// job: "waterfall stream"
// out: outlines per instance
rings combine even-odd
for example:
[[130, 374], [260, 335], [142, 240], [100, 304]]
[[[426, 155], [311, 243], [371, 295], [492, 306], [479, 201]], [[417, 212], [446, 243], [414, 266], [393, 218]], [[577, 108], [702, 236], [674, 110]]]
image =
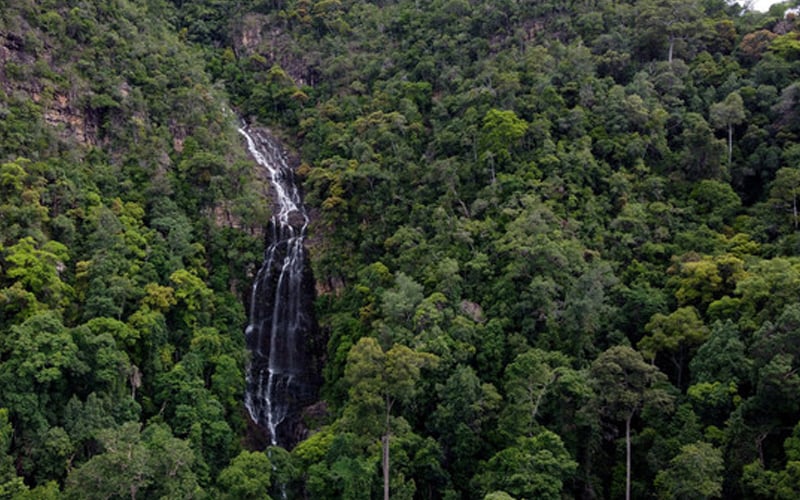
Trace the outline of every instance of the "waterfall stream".
[[253, 421], [268, 432], [271, 445], [290, 447], [297, 441], [297, 427], [302, 409], [316, 400], [316, 377], [308, 346], [310, 337], [316, 329], [312, 312], [313, 280], [308, 269], [304, 241], [309, 220], [293, 172], [279, 143], [263, 130], [242, 127], [238, 130], [246, 139], [249, 152], [258, 164], [267, 170], [271, 183], [275, 207], [269, 226], [264, 260], [252, 287], [249, 323], [245, 332], [246, 342], [251, 355], [247, 373], [245, 405]]

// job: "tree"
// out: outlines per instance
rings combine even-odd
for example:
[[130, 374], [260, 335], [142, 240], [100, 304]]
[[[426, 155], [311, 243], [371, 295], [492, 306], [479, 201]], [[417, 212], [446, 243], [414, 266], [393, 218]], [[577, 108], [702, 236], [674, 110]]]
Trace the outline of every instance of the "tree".
[[767, 201], [767, 206], [779, 214], [789, 214], [792, 230], [797, 231], [800, 226], [800, 207], [798, 203], [798, 197], [800, 189], [800, 169], [784, 167], [778, 170], [775, 178], [770, 186], [769, 197]]
[[36, 164], [24, 158], [19, 158], [12, 162], [0, 164], [0, 211], [0, 245], [7, 244], [29, 237], [41, 243], [45, 238], [42, 230], [44, 223], [48, 221], [48, 209], [41, 204], [42, 194], [48, 181], [40, 174], [41, 164]]
[[672, 458], [667, 469], [659, 472], [655, 480], [655, 486], [660, 498], [667, 499], [694, 499], [717, 498], [721, 496], [722, 488], [723, 458], [720, 450], [705, 442], [698, 442], [682, 446], [679, 454]]
[[546, 401], [550, 401], [552, 408], [563, 408], [573, 404], [580, 404], [590, 393], [584, 374], [571, 368], [569, 358], [558, 352], [548, 352], [537, 349], [532, 349], [517, 356], [505, 370], [505, 389], [507, 403], [501, 421], [501, 428], [512, 435], [521, 434], [531, 437], [539, 430]]
[[687, 179], [694, 181], [706, 178], [721, 178], [720, 159], [724, 151], [724, 143], [715, 137], [711, 128], [703, 116], [697, 113], [689, 112], [684, 115], [684, 127], [679, 137], [682, 147], [680, 154], [682, 164], [686, 172]]
[[194, 273], [185, 269], [181, 269], [171, 274], [169, 279], [174, 285], [176, 299], [185, 306], [182, 318], [186, 326], [192, 327], [205, 326], [209, 320], [213, 311], [212, 302], [213, 291]]
[[395, 278], [395, 286], [383, 292], [381, 308], [387, 320], [402, 326], [410, 326], [412, 317], [417, 306], [424, 298], [424, 287], [402, 272], [398, 272]]
[[503, 491], [494, 491], [485, 495], [483, 500], [516, 500], [507, 493]]
[[62, 281], [60, 276], [65, 267], [65, 262], [69, 259], [67, 247], [55, 241], [49, 241], [40, 246], [32, 237], [26, 237], [5, 249], [6, 276], [13, 283], [11, 287], [17, 287], [33, 294], [37, 302], [52, 309], [58, 309], [67, 304], [72, 292], [71, 287]]
[[384, 498], [388, 500], [390, 479], [389, 447], [392, 430], [391, 420], [393, 407], [397, 403], [403, 404], [411, 401], [416, 392], [416, 385], [422, 368], [432, 366], [437, 362], [437, 358], [431, 354], [416, 352], [405, 346], [397, 344], [385, 353], [374, 338], [363, 337], [350, 351], [345, 372], [345, 378], [350, 386], [350, 402], [345, 408], [343, 417], [348, 427], [370, 434], [380, 433], [383, 451], [382, 466], [384, 485]]
[[94, 457], [71, 473], [68, 479], [65, 492], [67, 497], [77, 498], [102, 499], [114, 496], [123, 496], [134, 499], [153, 482], [153, 468], [149, 461], [149, 453], [141, 441], [139, 424], [131, 422], [123, 426], [117, 431], [107, 430], [99, 434], [106, 452]]
[[511, 157], [510, 150], [527, 132], [529, 124], [524, 120], [518, 117], [514, 111], [508, 110], [491, 109], [484, 115], [480, 141], [482, 158], [490, 167], [492, 184], [496, 178], [495, 165], [504, 165], [510, 161]]
[[693, 306], [703, 311], [710, 303], [727, 295], [733, 295], [737, 282], [745, 276], [743, 260], [731, 254], [725, 254], [713, 256], [700, 256], [694, 253], [690, 253], [681, 257], [680, 261], [672, 269], [677, 268], [680, 276], [672, 279], [679, 287], [675, 292], [675, 296], [680, 306]]
[[258, 452], [243, 451], [231, 461], [230, 465], [221, 471], [217, 483], [222, 493], [221, 498], [228, 499], [270, 500], [268, 493], [271, 481], [272, 465], [264, 452]]
[[710, 109], [710, 120], [712, 125], [716, 128], [726, 128], [728, 133], [728, 167], [731, 168], [732, 161], [733, 141], [733, 127], [743, 122], [745, 118], [745, 110], [743, 101], [741, 95], [737, 92], [732, 92], [722, 102], [713, 104]]
[[630, 500], [631, 486], [631, 426], [633, 418], [646, 405], [653, 405], [663, 408], [671, 407], [673, 398], [663, 387], [666, 383], [666, 377], [655, 367], [646, 363], [640, 353], [627, 346], [614, 346], [603, 352], [592, 364], [590, 370], [592, 384], [596, 394], [594, 404], [601, 416], [614, 422], [623, 421], [625, 428], [626, 462], [626, 500]]
[[760, 327], [765, 321], [775, 318], [782, 314], [786, 306], [795, 303], [800, 292], [800, 261], [793, 258], [776, 257], [771, 259], [758, 260], [748, 266], [746, 276], [737, 283], [736, 294], [741, 297], [741, 310], [742, 316], [739, 322], [743, 330], [748, 329], [752, 331]]
[[698, 349], [689, 366], [692, 380], [696, 382], [712, 382], [717, 381], [727, 383], [732, 382], [737, 384], [746, 380], [754, 362], [747, 356], [745, 346], [738, 329], [734, 323], [729, 320], [723, 321], [718, 320], [712, 325], [709, 337]]
[[87, 499], [105, 499], [113, 497], [144, 498], [182, 498], [193, 497], [202, 493], [192, 468], [195, 462], [195, 455], [188, 442], [173, 437], [168, 427], [161, 425], [152, 425], [140, 432], [140, 425], [135, 422], [128, 422], [117, 428], [106, 429], [97, 433], [104, 451], [72, 471], [67, 478], [65, 492], [66, 498]]
[[708, 330], [692, 306], [680, 308], [668, 315], [657, 313], [644, 328], [648, 335], [642, 338], [637, 345], [641, 351], [655, 363], [657, 353], [662, 352], [668, 353], [676, 371], [676, 385], [681, 389], [683, 382], [683, 370], [688, 361], [689, 351], [693, 348], [703, 343], [708, 337]]
[[11, 447], [13, 433], [13, 429], [8, 417], [10, 412], [5, 408], [0, 408], [0, 497], [5, 498], [11, 498], [27, 489], [23, 482], [22, 478], [16, 475], [13, 456], [9, 454]]
[[692, 190], [690, 205], [699, 221], [705, 222], [711, 228], [718, 231], [722, 230], [725, 224], [730, 225], [733, 219], [741, 209], [742, 203], [739, 196], [728, 183], [715, 180], [706, 179], [698, 182]]
[[647, 0], [640, 3], [640, 17], [648, 31], [661, 35], [666, 35], [668, 42], [668, 62], [672, 64], [676, 41], [687, 39], [701, 31], [701, 18], [702, 12], [695, 0]]
[[783, 440], [786, 462], [782, 469], [768, 470], [761, 461], [756, 461], [745, 466], [742, 477], [742, 481], [748, 494], [754, 498], [789, 500], [797, 498], [800, 493], [800, 422], [794, 426], [792, 435]]
[[477, 459], [487, 448], [486, 432], [496, 426], [490, 425], [496, 422], [496, 413], [500, 403], [501, 397], [493, 385], [481, 382], [474, 370], [470, 367], [459, 364], [445, 383], [436, 385], [440, 401], [431, 417], [432, 428], [439, 434], [438, 440], [444, 446], [447, 459], [451, 462], [450, 471], [456, 485], [464, 485], [472, 476], [477, 465]]
[[555, 500], [562, 498], [563, 482], [571, 476], [577, 468], [577, 464], [566, 450], [559, 436], [549, 430], [543, 430], [534, 436], [518, 438], [514, 446], [505, 449], [492, 456], [482, 468], [483, 472], [476, 476], [473, 482], [478, 490], [485, 494], [496, 491], [504, 491], [518, 498], [537, 498]]

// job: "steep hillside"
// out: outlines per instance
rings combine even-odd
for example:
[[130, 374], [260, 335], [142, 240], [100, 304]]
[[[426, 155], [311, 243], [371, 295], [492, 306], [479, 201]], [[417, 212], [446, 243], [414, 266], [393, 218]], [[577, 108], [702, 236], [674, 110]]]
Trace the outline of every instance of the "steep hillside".
[[[762, 15], [721, 0], [544, 1], [168, 0], [29, 0], [0, 7], [0, 413], [0, 496], [288, 498], [791, 498], [798, 497], [800, 246], [797, 193], [800, 186], [800, 23], [787, 2]], [[244, 298], [263, 244], [256, 235], [267, 214], [225, 100], [243, 116], [270, 128], [297, 151], [311, 224], [308, 242], [318, 291], [315, 312], [328, 343], [322, 400], [306, 421], [313, 434], [293, 449], [252, 450], [242, 407]]]
[[[517, 498], [572, 496], [617, 498], [630, 488], [633, 496], [774, 496], [790, 479], [796, 418], [792, 381], [800, 362], [790, 334], [796, 307], [797, 238], [793, 191], [798, 187], [798, 24], [782, 5], [763, 15], [721, 1], [695, 2], [686, 0], [580, 3], [447, 1], [401, 2], [323, 1], [258, 2], [234, 24], [229, 50], [221, 49], [208, 65], [243, 110], [294, 134], [305, 163], [307, 202], [319, 211], [314, 265], [321, 292], [317, 314], [330, 335], [326, 393], [333, 412], [330, 425], [293, 452], [302, 465], [301, 490], [316, 498], [345, 497], [369, 487], [379, 497], [383, 474], [395, 496], [479, 498], [498, 490]], [[381, 473], [381, 444], [391, 435], [391, 467]], [[689, 463], [703, 464], [688, 484], [678, 483]], [[626, 443], [631, 443], [631, 482], [626, 481]], [[423, 366], [415, 369], [392, 374], [393, 366]]]
[[218, 474], [240, 453], [245, 424], [242, 402], [245, 356], [242, 333], [246, 321], [243, 303], [262, 250], [261, 228], [267, 217], [263, 188], [235, 130], [235, 118], [221, 92], [206, 75], [202, 55], [184, 41], [170, 23], [175, 7], [162, 1], [130, 2], [123, 0], [83, 2], [59, 1], [3, 2], [0, 11], [0, 329], [0, 497], [41, 498], [61, 495], [78, 498], [199, 496], [214, 489]]

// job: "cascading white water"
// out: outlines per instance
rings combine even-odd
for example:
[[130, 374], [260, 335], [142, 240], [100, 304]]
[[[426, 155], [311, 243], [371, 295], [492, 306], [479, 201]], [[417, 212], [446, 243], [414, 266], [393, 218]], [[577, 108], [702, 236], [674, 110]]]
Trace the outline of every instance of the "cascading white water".
[[272, 445], [287, 446], [293, 439], [290, 420], [296, 420], [302, 407], [314, 401], [316, 389], [313, 370], [307, 348], [309, 335], [315, 330], [309, 290], [310, 278], [307, 271], [304, 241], [309, 220], [302, 203], [299, 190], [285, 155], [276, 140], [263, 131], [243, 127], [238, 130], [246, 138], [248, 150], [257, 163], [268, 171], [274, 194], [275, 211], [270, 222], [268, 245], [263, 263], [253, 284], [250, 308], [250, 320], [244, 335], [252, 357], [247, 372], [245, 404], [253, 421], [267, 430]]

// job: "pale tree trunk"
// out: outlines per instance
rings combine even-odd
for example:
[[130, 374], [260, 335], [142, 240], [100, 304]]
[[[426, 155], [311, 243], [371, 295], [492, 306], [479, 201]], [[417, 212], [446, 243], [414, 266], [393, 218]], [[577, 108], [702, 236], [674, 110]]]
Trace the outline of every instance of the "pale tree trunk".
[[673, 60], [673, 53], [674, 51], [675, 37], [670, 35], [669, 40], [669, 41], [668, 64], [669, 62], [670, 66]]
[[729, 124], [728, 127], [728, 165], [729, 169], [730, 169], [732, 162], [732, 140], [733, 124]]
[[626, 419], [626, 484], [625, 499], [630, 500], [631, 488], [631, 438], [630, 434], [631, 422], [633, 415], [631, 412]]
[[390, 417], [392, 404], [392, 400], [386, 395], [386, 412], [385, 433], [382, 439], [382, 445], [383, 449], [382, 458], [382, 467], [384, 487], [384, 500], [389, 500], [390, 473], [390, 452], [389, 448], [390, 440]]
[[382, 438], [383, 444], [383, 458], [382, 463], [383, 469], [384, 491], [384, 500], [389, 500], [389, 473], [390, 469], [389, 458], [389, 439], [390, 437], [388, 433]]

